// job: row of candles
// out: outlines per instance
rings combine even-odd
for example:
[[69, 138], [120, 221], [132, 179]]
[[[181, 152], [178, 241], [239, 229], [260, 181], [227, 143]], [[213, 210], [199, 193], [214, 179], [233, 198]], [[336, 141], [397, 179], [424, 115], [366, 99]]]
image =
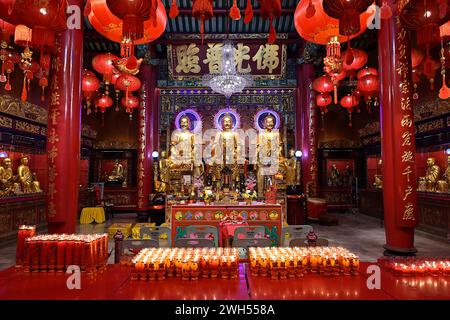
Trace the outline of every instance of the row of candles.
[[197, 280], [200, 278], [210, 278], [234, 279], [238, 277], [239, 259], [237, 248], [148, 248], [140, 251], [131, 261], [132, 271], [131, 280], [163, 280], [167, 277], [179, 277], [183, 280]]
[[38, 235], [25, 238], [23, 247], [17, 250], [16, 261], [16, 268], [22, 268], [24, 272], [53, 272], [51, 271], [63, 272], [71, 265], [79, 266], [82, 272], [92, 273], [102, 269], [106, 266], [108, 258], [108, 238], [107, 234], [92, 234], [88, 235], [64, 234], [56, 234], [54, 235]]
[[377, 260], [379, 265], [385, 269], [393, 272], [398, 275], [402, 275], [406, 276], [411, 275], [425, 275], [440, 276], [438, 275], [450, 276], [450, 257], [441, 258], [425, 257], [382, 257]]
[[355, 275], [359, 274], [359, 257], [342, 247], [267, 247], [265, 248], [249, 248], [250, 272], [252, 276], [270, 277], [273, 279], [283, 279], [300, 277], [309, 272], [319, 274], [326, 276]]

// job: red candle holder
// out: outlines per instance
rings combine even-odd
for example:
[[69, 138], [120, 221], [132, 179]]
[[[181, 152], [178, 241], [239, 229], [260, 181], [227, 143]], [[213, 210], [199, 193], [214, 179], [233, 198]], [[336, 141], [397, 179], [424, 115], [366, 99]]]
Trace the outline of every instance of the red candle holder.
[[66, 244], [65, 235], [58, 237], [56, 243], [56, 271], [59, 272], [64, 272], [65, 268], [65, 266]]
[[17, 268], [21, 268], [23, 266], [24, 254], [25, 239], [26, 239], [35, 235], [35, 233], [36, 227], [34, 226], [20, 225], [18, 229], [18, 235], [16, 250], [16, 266]]

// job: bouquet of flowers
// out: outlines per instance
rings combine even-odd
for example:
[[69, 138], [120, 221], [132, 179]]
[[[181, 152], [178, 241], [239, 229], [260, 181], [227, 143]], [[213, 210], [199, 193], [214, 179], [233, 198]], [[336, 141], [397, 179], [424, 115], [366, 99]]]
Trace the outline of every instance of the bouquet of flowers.
[[200, 197], [206, 203], [208, 203], [215, 198], [215, 195], [211, 189], [207, 188], [206, 188], [201, 192]]

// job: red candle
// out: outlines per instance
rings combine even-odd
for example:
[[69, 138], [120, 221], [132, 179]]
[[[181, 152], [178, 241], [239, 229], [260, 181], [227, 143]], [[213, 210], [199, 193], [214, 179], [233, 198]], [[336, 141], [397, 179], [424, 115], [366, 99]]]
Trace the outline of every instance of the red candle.
[[74, 246], [74, 241], [72, 237], [70, 237], [66, 240], [65, 257], [65, 268], [66, 270], [68, 266], [73, 265]]
[[61, 237], [58, 237], [56, 241], [56, 268], [57, 272], [63, 272], [65, 269], [65, 255], [66, 243], [65, 236]]
[[81, 264], [81, 241], [79, 237], [75, 237], [73, 240], [73, 262], [72, 260], [73, 265], [75, 265], [80, 266]]
[[107, 265], [108, 259], [108, 238], [107, 234], [103, 234], [104, 251], [104, 264]]
[[30, 243], [30, 248], [31, 266], [31, 271], [33, 272], [37, 272], [39, 269], [40, 241], [40, 240], [35, 239], [37, 240], [32, 240]]
[[49, 241], [47, 236], [44, 236], [40, 242], [39, 264], [39, 267], [40, 271], [44, 272], [48, 271], [48, 266], [47, 262], [48, 253]]
[[18, 231], [18, 235], [16, 251], [16, 267], [20, 267], [23, 265], [24, 253], [24, 249], [25, 239], [29, 237], [31, 237], [35, 235], [35, 226], [32, 226], [20, 225]]
[[24, 249], [23, 268], [24, 272], [30, 272], [31, 264], [31, 256], [30, 245], [31, 241], [28, 237], [28, 239], [25, 239]]
[[48, 267], [49, 271], [54, 271], [56, 270], [57, 250], [57, 243], [56, 238], [55, 236], [51, 236], [48, 242], [47, 252], [48, 252], [47, 256], [48, 262]]

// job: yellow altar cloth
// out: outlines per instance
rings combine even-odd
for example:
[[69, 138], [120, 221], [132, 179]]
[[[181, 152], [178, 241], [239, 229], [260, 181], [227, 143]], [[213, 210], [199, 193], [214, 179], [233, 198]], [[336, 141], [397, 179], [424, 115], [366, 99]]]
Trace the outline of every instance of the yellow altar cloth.
[[80, 217], [80, 224], [89, 224], [95, 221], [97, 223], [101, 223], [105, 222], [105, 212], [103, 207], [85, 207], [84, 209], [83, 207]]

